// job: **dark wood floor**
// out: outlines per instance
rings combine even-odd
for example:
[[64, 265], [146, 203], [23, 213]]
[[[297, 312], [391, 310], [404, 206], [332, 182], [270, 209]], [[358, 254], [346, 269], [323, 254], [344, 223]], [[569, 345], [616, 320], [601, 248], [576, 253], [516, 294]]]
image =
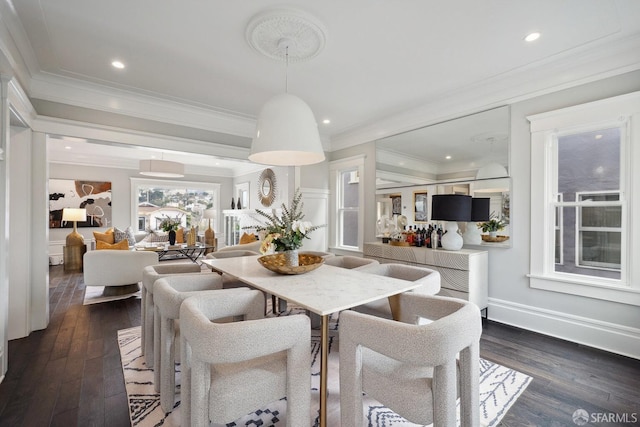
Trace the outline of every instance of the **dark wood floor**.
[[[81, 273], [65, 274], [60, 266], [50, 268], [50, 298], [51, 320], [47, 330], [34, 332], [27, 338], [9, 341], [9, 369], [5, 379], [0, 385], [0, 426], [24, 427], [57, 426], [95, 426], [116, 427], [129, 425], [127, 402], [115, 331], [140, 324], [140, 301], [132, 299], [88, 306], [82, 306], [84, 287]], [[575, 426], [571, 416], [579, 407], [590, 413], [626, 414], [629, 420], [634, 413], [640, 425], [640, 361], [623, 357], [489, 321], [484, 330], [481, 345], [481, 357], [518, 370], [534, 377], [533, 381], [504, 417], [501, 426]], [[594, 425], [617, 425], [612, 422]]]

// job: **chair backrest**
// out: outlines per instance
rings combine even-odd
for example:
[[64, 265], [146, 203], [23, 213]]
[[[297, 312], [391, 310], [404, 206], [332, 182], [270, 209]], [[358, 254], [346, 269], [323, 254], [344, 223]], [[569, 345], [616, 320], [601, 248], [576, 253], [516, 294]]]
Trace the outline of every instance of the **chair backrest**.
[[158, 279], [172, 275], [197, 274], [202, 274], [201, 266], [197, 263], [186, 262], [182, 263], [156, 264], [145, 267], [143, 271], [143, 277], [142, 281], [144, 286], [148, 292], [153, 293], [153, 285]]
[[251, 256], [256, 255], [260, 255], [260, 253], [255, 251], [247, 250], [229, 250], [225, 251], [220, 251], [214, 252], [207, 254], [205, 258], [210, 259], [218, 259], [238, 257]]
[[359, 270], [368, 273], [390, 277], [414, 282], [418, 282], [422, 285], [411, 292], [432, 295], [437, 294], [440, 290], [440, 285], [441, 277], [438, 271], [424, 267], [392, 263], [386, 264], [370, 264]]
[[342, 268], [358, 270], [362, 269], [365, 267], [380, 264], [377, 260], [359, 257], [353, 256], [336, 256], [325, 260], [325, 264], [334, 266]]
[[[472, 303], [459, 299], [419, 294], [409, 292], [399, 296], [402, 318], [399, 322], [350, 311], [341, 312], [340, 323], [340, 389], [342, 425], [362, 425], [362, 392], [414, 423], [441, 426], [455, 425], [457, 390], [460, 392], [462, 425], [479, 425], [479, 341], [482, 330], [479, 308]], [[433, 381], [423, 381], [431, 370]], [[420, 319], [430, 319], [429, 323], [421, 324]]]
[[[264, 311], [264, 298], [261, 292], [253, 290], [242, 292], [223, 290], [187, 298], [182, 304], [180, 311], [182, 354], [186, 356], [183, 387], [183, 401], [188, 407], [182, 422], [193, 426], [207, 425], [211, 422], [225, 424], [282, 397], [287, 397], [287, 415], [288, 425], [310, 425], [310, 326], [308, 317], [301, 315], [262, 319]], [[245, 316], [243, 322], [216, 323], [212, 320], [231, 316]]]
[[226, 246], [222, 248], [217, 250], [216, 252], [232, 251], [239, 250], [248, 250], [256, 252], [260, 252], [260, 247], [262, 243], [261, 241], [256, 241], [250, 243], [234, 245], [230, 246]]

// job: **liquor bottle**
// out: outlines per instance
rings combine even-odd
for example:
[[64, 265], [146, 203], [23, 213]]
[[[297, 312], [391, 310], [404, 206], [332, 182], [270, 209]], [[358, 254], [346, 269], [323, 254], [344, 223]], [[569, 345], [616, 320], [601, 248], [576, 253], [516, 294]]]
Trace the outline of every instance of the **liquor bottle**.
[[443, 230], [441, 226], [439, 226], [437, 231], [438, 237], [438, 247], [441, 248], [442, 246], [442, 242], [441, 242], [443, 234]]
[[431, 238], [432, 232], [432, 228], [430, 223], [425, 233], [425, 245], [427, 248], [431, 248], [432, 246]]

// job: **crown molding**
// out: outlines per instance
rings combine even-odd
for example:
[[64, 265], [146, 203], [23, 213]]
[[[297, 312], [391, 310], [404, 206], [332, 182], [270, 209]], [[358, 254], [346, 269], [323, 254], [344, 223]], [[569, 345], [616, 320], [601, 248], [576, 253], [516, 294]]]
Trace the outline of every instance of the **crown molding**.
[[205, 141], [194, 140], [113, 127], [42, 116], [39, 116], [33, 121], [32, 131], [60, 135], [72, 135], [79, 138], [84, 138], [89, 140], [108, 141], [127, 145], [148, 147], [168, 150], [204, 154], [222, 158], [236, 159], [246, 161], [250, 149]]
[[[339, 150], [418, 128], [500, 106], [506, 105], [640, 69], [640, 35], [610, 42], [602, 42], [597, 49], [587, 46], [561, 58], [552, 57], [510, 71], [449, 93], [443, 94], [434, 101], [424, 104], [420, 107], [339, 133], [331, 139], [331, 151]], [[537, 77], [533, 80], [532, 73]]]
[[30, 96], [34, 98], [102, 111], [201, 129], [247, 137], [252, 137], [255, 129], [256, 118], [245, 117], [238, 114], [217, 111], [211, 108], [190, 105], [153, 96], [134, 93], [123, 89], [113, 88], [93, 83], [83, 82], [71, 78], [39, 73], [31, 79], [31, 87]]

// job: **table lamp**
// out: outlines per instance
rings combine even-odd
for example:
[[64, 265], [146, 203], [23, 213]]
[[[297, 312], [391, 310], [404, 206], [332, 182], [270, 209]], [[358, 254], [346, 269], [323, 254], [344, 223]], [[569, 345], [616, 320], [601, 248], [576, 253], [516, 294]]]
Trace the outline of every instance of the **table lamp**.
[[439, 220], [446, 221], [446, 231], [441, 240], [443, 249], [448, 250], [460, 250], [463, 245], [463, 237], [459, 234], [457, 221], [469, 222], [471, 219], [472, 201], [472, 197], [465, 195], [448, 194], [446, 195], [436, 195], [432, 196], [432, 209], [431, 220]]
[[82, 208], [64, 208], [62, 218], [63, 221], [73, 221], [73, 232], [66, 236], [66, 246], [75, 246], [84, 245], [84, 238], [77, 230], [77, 221], [86, 221], [86, 209]]
[[481, 233], [476, 222], [481, 222], [488, 221], [490, 216], [490, 198], [473, 198], [472, 201], [471, 218], [471, 222], [468, 222], [463, 237], [464, 244], [471, 245], [480, 245], [482, 241]]

